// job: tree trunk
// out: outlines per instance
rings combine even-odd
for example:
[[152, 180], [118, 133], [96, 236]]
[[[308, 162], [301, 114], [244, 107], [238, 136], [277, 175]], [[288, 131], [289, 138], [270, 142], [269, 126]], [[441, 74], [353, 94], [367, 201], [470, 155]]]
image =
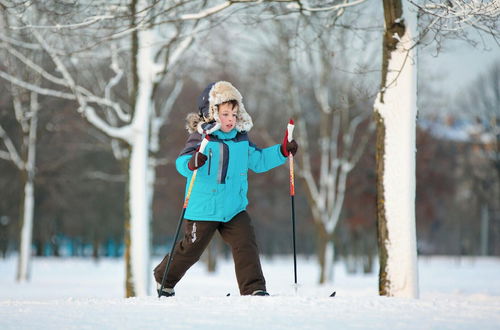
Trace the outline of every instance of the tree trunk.
[[[129, 186], [127, 186], [125, 190], [124, 211], [124, 248], [125, 270], [125, 297], [131, 297], [135, 296], [135, 291], [133, 281], [131, 263], [131, 245], [130, 222], [130, 201]], [[123, 159], [121, 163], [122, 167], [122, 171], [128, 175], [129, 163], [129, 159]], [[130, 181], [129, 177], [126, 181]]]
[[377, 208], [378, 238], [380, 265], [379, 282], [379, 295], [418, 298], [418, 283], [415, 224], [415, 157], [416, 107], [416, 54], [413, 40], [416, 36], [416, 14], [406, 8], [401, 0], [384, 0], [385, 32], [383, 43], [382, 79], [381, 90], [375, 102], [375, 116], [377, 127], [376, 153], [377, 171]]
[[92, 241], [92, 256], [95, 262], [99, 261], [100, 256], [99, 252], [100, 242], [98, 238], [96, 237], [94, 237]]
[[21, 172], [21, 181], [24, 186], [23, 196], [22, 197], [23, 205], [20, 214], [21, 219], [20, 240], [18, 266], [17, 277], [17, 281], [21, 282], [29, 280], [30, 274], [30, 264], [33, 229], [34, 207], [34, 186], [35, 170], [36, 148], [38, 117], [38, 97], [36, 93], [31, 93], [30, 115], [29, 122], [28, 131], [23, 133], [23, 148], [27, 153], [23, 155], [25, 167]]
[[154, 41], [153, 30], [146, 29], [134, 33], [135, 38], [132, 42], [138, 47], [133, 47], [134, 54], [133, 65], [136, 71], [134, 76], [135, 88], [134, 99], [133, 134], [131, 141], [129, 165], [128, 200], [130, 219], [128, 228], [129, 242], [126, 258], [127, 269], [126, 280], [126, 296], [147, 296], [151, 277], [150, 260], [150, 214], [149, 203], [150, 193], [148, 189], [148, 170], [150, 127], [150, 120], [152, 109], [153, 78], [155, 74], [154, 55], [151, 47]]
[[[151, 273], [149, 262], [150, 254], [150, 212], [147, 200], [148, 193], [147, 184], [147, 171], [146, 167], [147, 157], [147, 136], [143, 133], [138, 133], [135, 137], [135, 143], [137, 144], [132, 146], [131, 150], [129, 188], [129, 199], [128, 204], [130, 208], [130, 221], [129, 225], [130, 241], [130, 275], [134, 288], [135, 296], [147, 296], [148, 286]], [[148, 110], [144, 109], [141, 111], [145, 112]]]
[[317, 253], [318, 257], [318, 261], [320, 265], [320, 272], [319, 283], [321, 284], [325, 283], [326, 279], [326, 272], [325, 261], [327, 245], [327, 240], [325, 236], [325, 235], [320, 234], [319, 236], [318, 234], [318, 242], [317, 240], [318, 247], [318, 251]]
[[320, 266], [320, 272], [319, 283], [322, 284], [332, 280], [333, 273], [334, 257], [334, 247], [331, 235], [328, 234], [323, 226], [317, 226], [318, 234], [318, 238], [317, 245], [318, 253], [317, 253]]
[[33, 183], [30, 179], [26, 171], [22, 171], [21, 180], [24, 186], [24, 189], [22, 193], [22, 200], [23, 202], [20, 214], [21, 219], [19, 249], [19, 254], [17, 274], [17, 281], [20, 282], [28, 281], [30, 276], [30, 265], [31, 251], [33, 228], [33, 200], [34, 192]]
[[53, 252], [53, 256], [56, 257], [60, 257], [60, 242], [59, 238], [58, 238], [56, 233], [52, 236], [51, 240], [51, 244]]
[[480, 245], [480, 254], [484, 256], [488, 256], [489, 236], [489, 213], [488, 206], [486, 203], [481, 206], [481, 214]]
[[215, 238], [213, 238], [205, 252], [205, 256], [207, 265], [207, 270], [209, 273], [213, 273], [216, 271], [217, 263], [217, 256], [218, 254], [219, 240]]

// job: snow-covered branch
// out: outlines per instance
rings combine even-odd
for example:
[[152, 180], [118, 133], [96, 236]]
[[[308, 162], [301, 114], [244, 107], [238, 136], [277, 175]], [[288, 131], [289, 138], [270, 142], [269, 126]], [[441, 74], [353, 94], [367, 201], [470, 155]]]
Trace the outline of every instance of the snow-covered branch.
[[353, 0], [355, 1], [344, 0], [343, 3], [329, 6], [317, 7], [309, 5], [307, 1], [295, 0], [230, 0], [209, 8], [207, 8], [197, 13], [185, 14], [181, 15], [179, 19], [186, 20], [199, 20], [219, 13], [235, 4], [241, 3], [258, 5], [264, 3], [271, 3], [275, 2], [282, 3], [290, 3], [287, 9], [305, 12], [317, 12], [340, 11], [348, 7], [356, 6], [368, 0]]
[[174, 104], [178, 97], [182, 89], [183, 85], [182, 80], [177, 80], [174, 88], [165, 101], [160, 111], [159, 115], [151, 119], [151, 133], [150, 150], [154, 152], [159, 151], [160, 147], [159, 139], [160, 135], [159, 133], [161, 128], [164, 124], [170, 113], [172, 109]]
[[107, 84], [106, 83], [104, 95], [106, 100], [110, 100], [111, 98], [111, 89], [118, 84], [122, 77], [123, 77], [124, 71], [119, 67], [118, 60], [118, 55], [115, 46], [113, 46], [112, 52], [111, 63], [110, 67], [113, 71], [115, 74], [115, 76], [111, 78]]
[[188, 14], [184, 14], [179, 17], [183, 20], [197, 20], [208, 17], [222, 11], [227, 8], [231, 6], [232, 4], [236, 2], [237, 1], [225, 1], [225, 2], [207, 9], [201, 11], [197, 13]]
[[74, 80], [68, 70], [59, 56], [50, 50], [52, 49], [38, 31], [34, 29], [31, 29], [32, 34], [42, 47], [47, 53], [55, 64], [57, 68], [61, 73], [63, 77], [66, 82], [67, 87], [69, 87], [73, 92], [80, 106], [80, 112], [86, 107], [86, 100], [83, 99], [81, 94], [76, 88], [76, 84]]
[[358, 127], [364, 119], [366, 117], [361, 115], [357, 115], [353, 118], [351, 120], [349, 123], [348, 131], [347, 132], [344, 139], [344, 148], [348, 150], [352, 148], [352, 144], [354, 140], [354, 136], [356, 131]]
[[[311, 196], [311, 200], [315, 203], [319, 200], [319, 191], [312, 174], [310, 152], [301, 152], [302, 166], [302, 170], [298, 171], [298, 175], [302, 177], [305, 181], [309, 192]], [[299, 120], [296, 125], [298, 126], [298, 131], [301, 132], [297, 139], [303, 150], [309, 150], [307, 126], [305, 125], [304, 120]]]
[[32, 50], [41, 50], [41, 49], [40, 45], [32, 43], [30, 43], [20, 40], [18, 40], [2, 34], [0, 34], [0, 40], [6, 43], [22, 48]]
[[[87, 103], [96, 103], [109, 108], [113, 109], [116, 114], [121, 120], [126, 122], [130, 120], [130, 115], [124, 112], [119, 104], [110, 100], [109, 98], [102, 98], [94, 95], [89, 91], [82, 87], [77, 85], [69, 71], [59, 55], [54, 52], [53, 49], [39, 32], [32, 29], [32, 34], [38, 42], [42, 48], [50, 57], [55, 64], [59, 72], [61, 72], [63, 79], [54, 76], [48, 73], [43, 69], [28, 58], [11, 47], [5, 46], [9, 52], [47, 80], [59, 85], [69, 88], [73, 92], [72, 94], [51, 90], [41, 88], [33, 84], [21, 81], [17, 78], [0, 71], [0, 76], [23, 88], [28, 89], [37, 93], [45, 95], [49, 95], [63, 98], [76, 100], [79, 105], [79, 111], [83, 111], [88, 108]], [[108, 85], [106, 92], [114, 85], [117, 84], [122, 75], [119, 71], [116, 59], [111, 65], [117, 74]], [[88, 117], [99, 123], [98, 127], [103, 128], [105, 123], [101, 120], [96, 120], [96, 115], [94, 111]], [[116, 130], [112, 127], [108, 125], [107, 129], [103, 130], [108, 134]], [[121, 138], [121, 134], [117, 135]]]
[[307, 1], [293, 0], [289, 1], [285, 0], [284, 0], [278, 2], [290, 2], [294, 4], [289, 5], [288, 8], [293, 9], [297, 9], [302, 11], [317, 12], [334, 11], [338, 11], [345, 8], [355, 6], [367, 1], [368, 0], [357, 0], [353, 1], [345, 0], [343, 3], [330, 6], [320, 7], [314, 7], [307, 4]]
[[59, 78], [49, 73], [30, 59], [10, 45], [5, 43], [0, 43], [0, 47], [5, 49], [11, 54], [19, 60], [25, 64], [35, 72], [37, 73], [47, 80], [54, 83], [58, 85], [65, 85], [64, 79]]
[[432, 22], [432, 26], [436, 26], [436, 29], [448, 32], [455, 32], [463, 30], [463, 26], [467, 25], [492, 35], [496, 36], [500, 36], [500, 29], [498, 28], [500, 13], [500, 1], [496, 0], [488, 0], [484, 1], [474, 0], [451, 0], [436, 2], [424, 2], [423, 4], [414, 0], [407, 0], [413, 5], [418, 8], [421, 12], [438, 19]]
[[8, 161], [11, 161], [10, 154], [8, 152], [0, 150], [0, 158]]
[[0, 140], [4, 142], [5, 147], [7, 148], [7, 152], [3, 151], [1, 152], [0, 156], [4, 159], [12, 161], [16, 166], [19, 170], [21, 170], [25, 169], [25, 164], [21, 158], [14, 144], [6, 132], [0, 124]]
[[188, 36], [176, 47], [172, 55], [169, 57], [167, 65], [167, 70], [175, 65], [192, 43], [194, 39], [193, 36]]
[[89, 122], [97, 128], [106, 134], [110, 137], [120, 139], [128, 143], [132, 143], [131, 138], [131, 129], [130, 125], [125, 126], [121, 127], [113, 127], [99, 117], [96, 113], [93, 107], [87, 105], [82, 112]]
[[173, 107], [174, 104], [183, 88], [183, 81], [181, 80], [177, 80], [175, 84], [174, 88], [167, 99], [166, 100], [160, 111], [160, 114], [158, 120], [161, 120], [161, 124], [164, 124]]
[[13, 30], [34, 29], [38, 30], [45, 29], [54, 29], [58, 30], [82, 28], [90, 26], [97, 23], [101, 21], [107, 20], [116, 19], [116, 16], [112, 15], [101, 15], [99, 16], [95, 16], [87, 17], [81, 22], [69, 24], [42, 25], [38, 25], [28, 24], [21, 26], [14, 26], [10, 28]]
[[75, 96], [72, 94], [59, 91], [40, 87], [40, 86], [21, 80], [13, 76], [2, 71], [0, 71], [0, 77], [20, 87], [28, 90], [33, 91], [41, 95], [52, 96], [59, 98], [71, 100], [75, 100]]
[[[35, 92], [41, 95], [51, 96], [64, 99], [71, 100], [77, 100], [76, 95], [71, 93], [67, 93], [51, 89], [44, 88], [37, 85], [19, 79], [7, 73], [0, 71], [0, 77], [16, 85], [21, 88]], [[121, 108], [118, 103], [102, 98], [98, 97], [94, 95], [82, 95], [82, 99], [86, 101], [84, 103], [92, 102], [95, 103], [112, 108], [116, 110], [122, 109]], [[129, 118], [129, 114], [125, 113], [122, 111], [116, 111], [117, 114], [120, 114], [120, 119], [124, 121], [128, 121], [130, 117]], [[89, 94], [91, 93], [84, 89], [79, 86], [75, 87], [79, 92]]]
[[472, 17], [478, 17], [497, 18], [500, 14], [500, 2], [496, 0], [477, 1], [479, 0], [450, 0], [443, 2], [437, 2], [425, 3], [422, 5], [417, 4], [414, 0], [408, 0], [414, 5], [429, 14], [443, 18], [458, 18], [464, 21]]

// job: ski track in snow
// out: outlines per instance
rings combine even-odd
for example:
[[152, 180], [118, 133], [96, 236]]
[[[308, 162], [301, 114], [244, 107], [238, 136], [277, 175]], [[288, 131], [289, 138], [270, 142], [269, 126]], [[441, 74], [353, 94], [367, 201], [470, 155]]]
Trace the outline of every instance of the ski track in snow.
[[[123, 299], [123, 261], [115, 259], [102, 259], [97, 263], [87, 259], [61, 258], [35, 258], [32, 265], [32, 281], [18, 285], [15, 281], [16, 258], [0, 261], [0, 329], [146, 329], [153, 328], [178, 329], [381, 329], [500, 329], [500, 258], [457, 259], [452, 257], [420, 258], [419, 269], [421, 299], [381, 297], [377, 295], [377, 275], [348, 275], [340, 263], [335, 266], [335, 283], [317, 286], [318, 271], [315, 260], [300, 258], [298, 262], [298, 276], [300, 285], [296, 294], [293, 285], [293, 261], [289, 258], [263, 259], [263, 267], [272, 297], [257, 297], [239, 296], [233, 269], [232, 261], [220, 261], [217, 273], [207, 274], [201, 262], [194, 266], [176, 288], [177, 297], [157, 299], [151, 287], [151, 296]], [[334, 289], [338, 293], [335, 298], [328, 297]]]

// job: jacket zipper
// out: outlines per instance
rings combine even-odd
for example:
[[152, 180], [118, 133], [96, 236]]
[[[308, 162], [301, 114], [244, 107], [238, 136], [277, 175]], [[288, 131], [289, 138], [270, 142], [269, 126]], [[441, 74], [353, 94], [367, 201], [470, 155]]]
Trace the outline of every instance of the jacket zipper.
[[208, 175], [210, 175], [211, 164], [212, 154], [212, 150], [210, 147], [209, 151], [209, 155], [208, 170]]

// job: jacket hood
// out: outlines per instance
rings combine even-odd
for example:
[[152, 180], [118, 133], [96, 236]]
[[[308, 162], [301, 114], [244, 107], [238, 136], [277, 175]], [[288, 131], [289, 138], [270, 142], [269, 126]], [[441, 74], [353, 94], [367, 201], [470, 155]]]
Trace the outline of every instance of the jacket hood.
[[242, 100], [242, 96], [238, 90], [230, 83], [226, 81], [219, 81], [208, 85], [201, 94], [198, 99], [198, 113], [192, 113], [188, 114], [186, 127], [189, 133], [197, 132], [201, 134], [205, 133], [210, 134], [220, 129], [221, 123], [218, 113], [218, 105], [228, 101], [235, 100], [238, 104], [238, 109], [235, 129], [239, 132], [247, 132], [252, 128], [253, 124], [251, 117], [246, 111]]

